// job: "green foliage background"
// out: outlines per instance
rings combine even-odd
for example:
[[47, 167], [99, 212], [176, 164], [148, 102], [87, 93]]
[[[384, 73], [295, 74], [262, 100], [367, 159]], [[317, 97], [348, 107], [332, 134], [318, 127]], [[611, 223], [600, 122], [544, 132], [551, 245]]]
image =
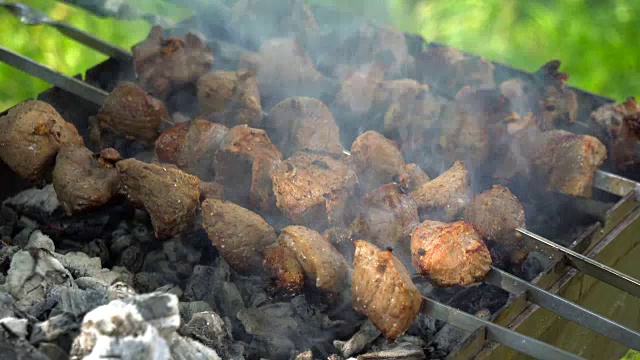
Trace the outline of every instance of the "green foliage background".
[[[360, 0], [352, 1], [330, 0], [311, 0], [317, 3], [329, 4], [349, 9], [385, 22], [392, 22], [405, 31], [421, 33], [428, 40], [448, 44], [493, 60], [531, 71], [552, 58], [563, 61], [562, 69], [569, 73], [571, 85], [619, 100], [640, 94], [640, 78], [638, 74], [640, 62], [640, 46], [637, 18], [640, 13], [640, 1], [608, 0], [565, 0], [561, 1], [545, 0], [526, 1], [512, 0]], [[103, 55], [67, 39], [53, 29], [41, 26], [27, 27], [0, 8], [0, 45], [11, 49], [69, 75], [75, 75], [105, 59]], [[50, 0], [26, 0], [22, 2], [45, 12], [55, 19], [65, 21], [127, 49], [145, 37], [151, 26], [143, 21], [121, 21], [99, 18], [67, 5]], [[0, 63], [0, 111], [47, 88], [47, 84]], [[143, 9], [178, 20], [190, 15], [190, 9], [176, 5], [180, 0], [135, 0], [130, 3]], [[181, 0], [182, 4], [199, 5], [218, 0]], [[627, 359], [640, 359], [640, 353], [629, 352]]]

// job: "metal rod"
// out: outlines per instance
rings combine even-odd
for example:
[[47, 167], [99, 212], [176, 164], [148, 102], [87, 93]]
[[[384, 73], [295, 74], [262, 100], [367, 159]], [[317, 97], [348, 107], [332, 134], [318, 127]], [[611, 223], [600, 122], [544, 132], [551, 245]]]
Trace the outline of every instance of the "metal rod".
[[577, 305], [559, 296], [539, 288], [517, 277], [492, 266], [492, 269], [484, 281], [499, 287], [513, 294], [519, 295], [524, 292], [528, 301], [557, 314], [567, 319], [601, 334], [632, 349], [640, 350], [640, 333], [628, 328]]
[[423, 297], [422, 308], [422, 312], [427, 315], [438, 320], [446, 322], [454, 326], [467, 331], [474, 331], [481, 327], [485, 327], [487, 340], [494, 341], [537, 359], [581, 359], [581, 357], [538, 340], [526, 336], [488, 321], [478, 318], [474, 316], [433, 300]]
[[601, 190], [623, 197], [632, 191], [636, 191], [636, 201], [640, 201], [639, 197], [640, 195], [640, 183], [634, 181], [615, 174], [600, 170], [597, 170], [595, 174], [593, 186]]
[[108, 95], [108, 93], [87, 83], [54, 70], [46, 66], [5, 48], [0, 46], [0, 61], [12, 66], [20, 70], [43, 80], [75, 95], [81, 97], [98, 105], [102, 105]]
[[[559, 252], [566, 256], [573, 266], [579, 270], [597, 279], [607, 283], [630, 294], [640, 298], [640, 281], [603, 264], [553, 242], [543, 237], [522, 228], [515, 229], [522, 234], [532, 239], [536, 240], [539, 244], [543, 244], [549, 250]], [[640, 217], [640, 212], [636, 211], [634, 217]]]

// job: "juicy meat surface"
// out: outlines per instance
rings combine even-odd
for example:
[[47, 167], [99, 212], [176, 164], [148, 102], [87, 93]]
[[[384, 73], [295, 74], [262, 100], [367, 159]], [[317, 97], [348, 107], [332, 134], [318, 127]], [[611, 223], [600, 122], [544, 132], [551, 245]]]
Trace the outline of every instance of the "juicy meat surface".
[[305, 274], [301, 264], [297, 259], [296, 253], [285, 244], [279, 241], [278, 245], [265, 248], [263, 265], [266, 273], [275, 283], [278, 288], [293, 294], [301, 292], [304, 286]]
[[194, 82], [202, 75], [210, 70], [214, 62], [214, 58], [210, 49], [205, 46], [204, 39], [190, 32], [185, 34], [184, 40], [176, 37], [167, 38], [163, 37], [163, 28], [155, 24], [144, 41], [133, 47], [133, 60], [139, 81], [143, 88], [159, 99], [164, 100], [174, 87], [179, 87], [187, 83]]
[[301, 226], [292, 225], [284, 228], [281, 232], [278, 240], [294, 252], [298, 261], [304, 270], [306, 277], [319, 289], [335, 294], [340, 293], [346, 284], [348, 264], [342, 254], [328, 241], [319, 233], [314, 230]]
[[447, 221], [452, 221], [470, 200], [470, 179], [469, 174], [463, 163], [459, 161], [455, 161], [452, 167], [434, 179], [425, 183], [419, 188], [411, 193], [417, 204], [421, 213], [421, 218], [433, 220], [443, 219]]
[[216, 152], [213, 163], [215, 171], [215, 181], [224, 186], [226, 198], [241, 205], [265, 211], [275, 210], [275, 199], [272, 187], [272, 174], [283, 158], [277, 148], [272, 144], [270, 139], [264, 130], [252, 128], [245, 125], [239, 125], [230, 129], [222, 140], [219, 151]]
[[93, 152], [83, 146], [71, 145], [73, 146], [63, 146], [57, 154], [55, 166], [52, 176], [52, 182], [57, 196], [66, 213], [70, 215], [101, 206], [108, 202], [117, 192], [119, 187], [118, 173], [114, 166], [108, 159], [95, 157]]
[[259, 215], [247, 209], [225, 200], [207, 199], [202, 204], [202, 217], [203, 225], [212, 243], [218, 250], [226, 262], [235, 270], [241, 273], [259, 273], [263, 270], [262, 265], [264, 258], [264, 252], [267, 247], [276, 243], [277, 238], [274, 229]]
[[340, 139], [340, 131], [332, 114], [326, 105], [319, 100], [314, 98], [296, 96], [287, 98], [274, 106], [269, 113], [268, 119], [265, 127], [274, 143], [286, 159], [297, 151], [306, 149], [324, 151], [337, 154], [341, 153], [343, 149]]
[[374, 190], [383, 185], [391, 182], [403, 172], [405, 164], [402, 154], [393, 142], [377, 132], [370, 130], [357, 137], [351, 146], [351, 156], [355, 165], [359, 181], [364, 191], [369, 191]]
[[357, 183], [357, 177], [355, 172], [345, 160], [332, 154], [326, 154], [307, 151], [299, 151], [288, 159], [280, 163], [273, 173], [273, 187], [278, 207], [294, 225], [302, 225], [319, 230], [326, 228], [330, 223], [329, 218], [335, 207], [341, 203], [348, 205], [345, 201], [339, 201], [331, 195], [335, 192], [342, 196], [351, 196]]
[[169, 114], [164, 104], [157, 99], [149, 95], [139, 86], [130, 82], [120, 82], [107, 97], [103, 105], [96, 116], [96, 120], [98, 127], [98, 131], [106, 130], [117, 135], [136, 140], [146, 145], [151, 145], [159, 135], [162, 122], [168, 122], [170, 118]]
[[197, 82], [197, 95], [200, 115], [214, 120], [229, 127], [243, 124], [256, 128], [261, 127], [262, 119], [262, 109], [260, 95], [257, 84], [256, 72], [252, 70], [239, 70], [237, 71], [214, 71], [202, 75]]
[[166, 239], [184, 232], [191, 230], [200, 196], [198, 188], [199, 181], [198, 177], [190, 175], [179, 170], [154, 164], [149, 164], [133, 159], [126, 159], [116, 163], [121, 188], [134, 205], [142, 207], [149, 213], [156, 238], [161, 239]]
[[182, 170], [199, 177], [204, 180], [212, 179], [215, 174], [212, 166], [213, 156], [220, 147], [224, 136], [228, 133], [228, 128], [221, 124], [214, 123], [198, 118], [197, 118], [191, 121], [175, 125], [163, 132], [155, 141], [155, 150], [158, 160], [175, 164]]
[[378, 328], [389, 341], [393, 341], [407, 331], [419, 313], [422, 302], [421, 294], [412, 282], [410, 274], [402, 263], [394, 256], [390, 250], [382, 250], [376, 246], [363, 240], [355, 240], [355, 247], [354, 270], [352, 280], [352, 293], [353, 309], [368, 317], [371, 322]]
[[623, 103], [607, 104], [602, 106], [592, 112], [590, 116], [591, 121], [595, 126], [597, 133], [597, 137], [603, 141], [607, 146], [609, 150], [609, 156], [617, 168], [622, 169], [640, 163], [640, 160], [635, 152], [635, 145], [640, 139], [640, 106], [633, 97], [629, 97]]
[[73, 124], [67, 123], [53, 107], [47, 103], [37, 100], [27, 100], [10, 109], [5, 116], [0, 117], [0, 159], [22, 178], [32, 181], [41, 181], [55, 160], [56, 154], [63, 144], [84, 146], [84, 141]]
[[481, 236], [470, 223], [460, 221], [448, 224], [436, 221], [426, 220], [414, 229], [411, 240], [411, 246], [412, 262], [415, 269], [437, 286], [447, 287], [456, 285], [465, 286], [483, 279], [489, 271], [492, 260], [489, 252]]
[[468, 206], [464, 209], [464, 217], [465, 221], [470, 222], [478, 232], [484, 239], [492, 242], [496, 242], [501, 244], [500, 248], [506, 251], [505, 257], [509, 258], [512, 263], [518, 264], [522, 262], [527, 253], [524, 248], [524, 242], [516, 231], [516, 228], [526, 228], [525, 214], [524, 208], [517, 198], [507, 187], [500, 185], [494, 185], [491, 189], [483, 192], [475, 197]]
[[399, 243], [407, 244], [404, 240], [408, 240], [414, 227], [419, 224], [418, 209], [417, 204], [409, 193], [403, 192], [397, 184], [391, 183], [382, 186], [364, 195], [361, 200], [360, 210], [358, 218], [359, 230], [361, 237], [366, 239], [377, 246], [384, 248], [389, 247], [394, 247]]

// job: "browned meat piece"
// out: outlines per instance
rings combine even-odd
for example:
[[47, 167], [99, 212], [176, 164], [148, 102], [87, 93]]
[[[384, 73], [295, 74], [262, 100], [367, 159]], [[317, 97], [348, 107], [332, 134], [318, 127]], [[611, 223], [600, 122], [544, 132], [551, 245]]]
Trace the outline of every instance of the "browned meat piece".
[[414, 191], [418, 189], [424, 184], [431, 180], [427, 174], [417, 165], [413, 163], [408, 163], [410, 164], [406, 164], [398, 180], [402, 188], [407, 190], [410, 192]]
[[315, 67], [310, 57], [305, 54], [303, 50], [295, 40], [286, 38], [276, 38], [264, 42], [260, 48], [258, 54], [257, 77], [258, 86], [261, 96], [271, 98], [271, 103], [276, 103], [288, 97], [304, 94], [308, 95], [320, 86], [323, 80], [323, 76]]
[[578, 110], [577, 95], [569, 89], [565, 88], [565, 84], [568, 79], [568, 74], [559, 71], [560, 61], [556, 60], [552, 60], [541, 67], [534, 75], [538, 84], [538, 108], [536, 112], [541, 114], [538, 118], [539, 126], [542, 130], [550, 130], [556, 128], [559, 121], [567, 121], [572, 124], [577, 118]]
[[273, 191], [276, 197], [277, 206], [289, 219], [293, 224], [302, 225], [316, 229], [322, 230], [335, 221], [329, 222], [328, 218], [335, 209], [335, 199], [329, 195], [335, 192], [346, 195], [352, 194], [357, 182], [356, 172], [341, 158], [331, 154], [324, 154], [305, 151], [300, 151], [279, 165], [273, 173]]
[[318, 99], [306, 97], [290, 97], [275, 105], [270, 112], [265, 126], [273, 142], [282, 152], [284, 157], [287, 158], [297, 151], [307, 149], [325, 151], [340, 154], [343, 149], [340, 139], [339, 129], [333, 116], [325, 104]]
[[160, 101], [149, 95], [140, 87], [134, 83], [126, 82], [120, 82], [108, 96], [95, 118], [98, 127], [98, 131], [106, 130], [117, 135], [136, 140], [146, 145], [151, 145], [158, 136], [160, 132], [160, 127], [162, 122], [168, 122], [170, 118], [167, 110], [164, 104]]
[[636, 144], [640, 139], [640, 106], [633, 97], [629, 97], [622, 103], [604, 105], [592, 112], [590, 118], [596, 129], [598, 138], [602, 140], [607, 146], [609, 150], [609, 157], [618, 169], [624, 169], [630, 166], [638, 165], [640, 161], [636, 152]]
[[358, 71], [351, 73], [345, 75], [335, 99], [335, 105], [340, 106], [357, 115], [365, 115], [370, 111], [375, 102], [377, 88], [384, 79], [384, 70], [381, 65], [375, 64], [366, 68], [366, 71]]
[[418, 314], [422, 303], [422, 298], [420, 293], [413, 283], [405, 266], [394, 256], [390, 250], [383, 250], [363, 240], [355, 240], [355, 249], [354, 269], [352, 281], [352, 289], [353, 309], [367, 316], [372, 323], [378, 328], [389, 341], [393, 341], [408, 330]]
[[474, 197], [471, 203], [464, 209], [464, 217], [465, 221], [470, 222], [478, 232], [488, 243], [491, 248], [492, 242], [500, 243], [500, 251], [504, 250], [505, 254], [499, 257], [507, 258], [512, 265], [521, 264], [528, 253], [525, 248], [525, 245], [520, 235], [516, 232], [516, 228], [526, 228], [525, 215], [524, 208], [517, 198], [507, 187], [499, 185], [495, 185], [490, 189]]
[[353, 244], [353, 229], [344, 227], [331, 227], [324, 231], [323, 236], [326, 240], [330, 242], [345, 258], [350, 264], [353, 260], [354, 256], [355, 248]]
[[420, 212], [421, 219], [438, 220], [450, 221], [454, 219], [461, 209], [462, 210], [470, 200], [470, 182], [469, 173], [462, 162], [456, 161], [449, 169], [434, 179], [424, 184], [418, 189], [411, 193], [418, 205]]
[[260, 215], [228, 201], [215, 199], [207, 199], [202, 204], [202, 216], [203, 226], [213, 244], [218, 250], [226, 262], [235, 270], [241, 273], [261, 273], [265, 249], [269, 246], [276, 243], [276, 235], [274, 230]]
[[214, 182], [210, 182], [200, 181], [199, 184], [199, 190], [201, 198], [208, 199], [224, 199], [224, 190], [223, 186], [218, 183]]
[[264, 251], [264, 260], [263, 264], [267, 275], [273, 280], [278, 288], [293, 294], [301, 292], [304, 285], [304, 270], [298, 260], [294, 251], [289, 248], [284, 243], [280, 243], [276, 246], [267, 247]]
[[495, 67], [491, 62], [481, 57], [467, 55], [455, 48], [443, 46], [435, 46], [428, 49], [419, 59], [419, 65], [415, 67], [421, 73], [420, 77], [451, 95], [455, 94], [461, 89], [466, 86], [470, 86], [475, 89], [489, 89], [497, 86], [494, 79]]
[[348, 264], [342, 254], [335, 249], [321, 234], [311, 229], [300, 226], [292, 225], [284, 228], [281, 232], [279, 238], [280, 243], [284, 244], [294, 252], [298, 261], [304, 270], [305, 275], [317, 288], [327, 292], [336, 294], [341, 292], [346, 285], [346, 281], [348, 274]]
[[380, 247], [394, 247], [399, 243], [406, 239], [410, 238], [411, 232], [415, 226], [419, 224], [418, 208], [416, 203], [410, 194], [403, 192], [397, 184], [393, 183], [384, 185], [368, 193], [363, 196], [358, 219], [360, 237], [365, 238], [374, 244]]
[[133, 59], [139, 81], [143, 88], [158, 98], [164, 100], [174, 87], [180, 87], [185, 84], [195, 82], [202, 75], [210, 70], [214, 62], [214, 58], [210, 49], [205, 46], [204, 39], [192, 33], [186, 33], [183, 40], [176, 37], [164, 38], [162, 26], [154, 25], [146, 39], [139, 44], [133, 47]]
[[57, 154], [55, 166], [52, 177], [53, 186], [57, 196], [66, 213], [70, 215], [98, 207], [106, 203], [117, 193], [119, 186], [118, 173], [113, 164], [108, 159], [96, 158], [90, 150], [83, 146], [63, 146]]
[[215, 154], [213, 165], [216, 175], [214, 180], [224, 186], [226, 198], [239, 204], [265, 211], [275, 209], [275, 199], [272, 188], [272, 174], [281, 161], [282, 157], [279, 151], [272, 143], [264, 130], [251, 128], [245, 125], [239, 125], [230, 129], [223, 139], [219, 151]]
[[382, 185], [389, 183], [403, 172], [405, 164], [404, 160], [400, 151], [394, 143], [376, 131], [369, 130], [356, 138], [351, 147], [351, 156], [355, 165], [359, 181], [362, 188], [366, 192], [376, 189]]
[[122, 189], [132, 203], [145, 209], [150, 215], [156, 238], [165, 239], [190, 230], [192, 226], [200, 195], [198, 188], [199, 178], [175, 169], [154, 164], [149, 164], [133, 159], [127, 159], [116, 163]]
[[430, 279], [435, 285], [445, 287], [457, 285], [465, 286], [483, 279], [490, 270], [491, 256], [481, 236], [470, 223], [460, 221], [448, 224], [436, 221], [426, 220], [413, 230], [411, 241], [411, 250], [413, 266], [420, 274]]
[[607, 149], [597, 138], [586, 135], [578, 135], [562, 130], [551, 130], [539, 134], [534, 141], [536, 145], [529, 156], [533, 163], [534, 177], [541, 180], [545, 184], [547, 191], [554, 191], [575, 196], [591, 197], [592, 189], [596, 169], [603, 163], [607, 156]]
[[0, 159], [22, 178], [32, 181], [40, 181], [53, 164], [58, 151], [63, 144], [84, 146], [83, 140], [72, 123], [67, 123], [51, 105], [38, 100], [27, 100], [10, 109], [5, 116], [0, 117]]
[[243, 124], [253, 127], [261, 127], [262, 119], [262, 109], [260, 96], [257, 85], [256, 74], [254, 70], [240, 70], [236, 71], [218, 71], [210, 72], [200, 77], [197, 84], [198, 90], [198, 104], [201, 115], [230, 127]]
[[228, 130], [224, 125], [210, 122], [199, 118], [197, 118], [189, 122], [177, 124], [163, 132], [156, 140], [155, 145], [155, 150], [158, 160], [175, 164], [182, 170], [199, 177], [204, 180], [213, 178], [212, 164], [213, 156], [220, 147], [223, 138], [227, 134]]

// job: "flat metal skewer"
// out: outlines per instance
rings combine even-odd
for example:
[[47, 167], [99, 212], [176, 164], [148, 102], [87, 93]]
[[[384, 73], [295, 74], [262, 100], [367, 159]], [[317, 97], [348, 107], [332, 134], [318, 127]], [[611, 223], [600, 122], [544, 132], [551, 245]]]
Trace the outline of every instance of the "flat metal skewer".
[[512, 275], [493, 266], [491, 270], [484, 281], [488, 283], [501, 288], [513, 294], [518, 295], [524, 292], [528, 301], [557, 314], [567, 319], [601, 334], [632, 349], [640, 350], [640, 333], [619, 324], [567, 300], [559, 296], [537, 287], [513, 275]]
[[43, 80], [75, 95], [81, 97], [98, 105], [102, 105], [109, 94], [105, 91], [95, 87], [85, 82], [59, 72], [3, 47], [0, 47], [0, 61], [12, 66], [20, 70]]

